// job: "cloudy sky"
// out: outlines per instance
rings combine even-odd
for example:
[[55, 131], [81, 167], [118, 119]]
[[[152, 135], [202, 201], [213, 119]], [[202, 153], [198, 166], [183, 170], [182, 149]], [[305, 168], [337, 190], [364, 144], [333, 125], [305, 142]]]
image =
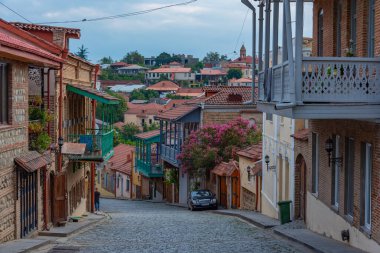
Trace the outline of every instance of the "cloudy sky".
[[[53, 25], [80, 28], [82, 36], [80, 40], [70, 40], [71, 51], [75, 52], [82, 44], [88, 49], [90, 61], [95, 62], [104, 56], [110, 56], [114, 59], [121, 59], [127, 52], [137, 50], [145, 56], [155, 56], [162, 52], [191, 54], [201, 58], [209, 51], [216, 51], [222, 54], [227, 54], [231, 59], [236, 56], [233, 52], [238, 50], [243, 42], [246, 46], [249, 53], [251, 51], [252, 35], [251, 36], [252, 23], [251, 14], [247, 16], [244, 28], [243, 25], [248, 9], [238, 0], [199, 0], [188, 5], [169, 8], [142, 15], [102, 21], [59, 24]], [[190, 1], [188, 0], [67, 0], [2, 0], [3, 3], [34, 23], [60, 21], [89, 19], [146, 10], [163, 6]], [[27, 22], [6, 8], [0, 4], [0, 17], [8, 21], [16, 21]], [[311, 36], [311, 26], [312, 6], [308, 5], [305, 9], [305, 36]]]

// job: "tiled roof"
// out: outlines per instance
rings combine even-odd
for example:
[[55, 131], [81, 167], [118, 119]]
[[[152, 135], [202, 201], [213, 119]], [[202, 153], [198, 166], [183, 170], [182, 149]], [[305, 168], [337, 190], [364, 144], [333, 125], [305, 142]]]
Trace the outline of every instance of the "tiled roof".
[[253, 169], [251, 169], [251, 175], [256, 176], [258, 174], [260, 175], [262, 172], [262, 161], [260, 160], [256, 162], [255, 163]]
[[164, 105], [165, 110], [166, 109], [169, 109], [175, 107], [177, 107], [189, 101], [189, 99], [170, 99], [168, 103]]
[[161, 81], [157, 83], [148, 87], [147, 90], [165, 91], [176, 91], [181, 88], [175, 83], [171, 81]]
[[54, 61], [58, 62], [62, 62], [63, 60], [59, 57], [48, 52], [30, 43], [21, 40], [17, 37], [12, 35], [11, 33], [7, 34], [3, 32], [0, 32], [0, 44], [2, 47], [6, 47], [13, 48], [17, 50], [23, 51], [45, 58]]
[[201, 75], [224, 75], [228, 74], [223, 70], [219, 69], [215, 69], [205, 68], [203, 69], [201, 69], [200, 72]]
[[141, 133], [135, 135], [136, 138], [143, 139], [149, 139], [156, 136], [160, 135], [160, 130], [154, 130], [150, 131]]
[[232, 83], [252, 83], [252, 79], [248, 78], [241, 78], [239, 79], [230, 79], [229, 82]]
[[156, 115], [165, 108], [163, 107], [165, 106], [154, 103], [142, 104], [135, 104], [128, 102], [127, 104], [128, 110], [124, 113], [127, 114], [146, 115]]
[[140, 70], [144, 70], [148, 69], [148, 68], [140, 66], [141, 65], [131, 64], [130, 65], [119, 68], [117, 69], [120, 70], [137, 70], [135, 69]]
[[[110, 169], [112, 170], [116, 170], [124, 173], [128, 175], [131, 175], [132, 170], [133, 156], [132, 154], [135, 149], [135, 147], [130, 145], [122, 144], [117, 145], [119, 146], [114, 147], [114, 154], [109, 160], [107, 163]], [[128, 157], [129, 155], [129, 159], [128, 161]]]
[[184, 102], [184, 104], [189, 105], [197, 105], [204, 102], [206, 99], [205, 95], [203, 95], [189, 99]]
[[184, 97], [188, 96], [191, 97], [195, 97], [199, 96], [203, 94], [203, 92], [202, 88], [180, 88], [176, 93], [176, 95], [180, 96], [184, 96]]
[[123, 62], [114, 62], [116, 63], [112, 63], [111, 66], [115, 66], [126, 67], [130, 65], [130, 64]]
[[303, 129], [301, 130], [300, 130], [296, 132], [292, 135], [291, 136], [298, 140], [304, 141], [308, 141], [308, 137], [310, 130], [308, 129]]
[[54, 26], [42, 25], [26, 23], [16, 22], [12, 22], [13, 25], [20, 28], [24, 30], [44, 31], [51, 32], [55, 31], [59, 31], [63, 30], [66, 34], [76, 35], [79, 39], [80, 35], [80, 29], [75, 28], [71, 28]]
[[252, 64], [252, 56], [247, 56], [243, 58], [240, 57], [232, 61], [235, 62], [244, 63], [248, 64]]
[[160, 113], [158, 116], [156, 116], [157, 119], [170, 120], [174, 121], [179, 119], [198, 108], [200, 108], [196, 105], [185, 105], [185, 104], [178, 107], [175, 107]]
[[231, 160], [227, 163], [228, 162], [223, 162], [215, 166], [214, 169], [211, 170], [211, 173], [221, 176], [232, 176], [232, 175], [235, 171], [239, 170], [239, 166], [237, 162], [233, 160]]
[[238, 155], [249, 159], [253, 161], [258, 161], [262, 159], [262, 144], [260, 141], [260, 143], [252, 145], [248, 147], [237, 152]]
[[83, 91], [85, 91], [92, 94], [105, 99], [108, 100], [119, 101], [119, 99], [104, 92], [96, 90], [97, 89], [92, 88], [92, 87], [75, 84], [68, 84], [73, 87], [74, 87]]
[[238, 87], [233, 87], [223, 88], [213, 96], [207, 98], [204, 103], [207, 105], [241, 105], [245, 103], [250, 101], [251, 99], [252, 93], [251, 95], [252, 88], [250, 87], [242, 87], [236, 86]]
[[141, 84], [141, 81], [137, 80], [99, 80], [102, 86], [106, 86], [123, 85], [128, 85], [137, 84]]
[[191, 68], [159, 68], [152, 70], [148, 71], [148, 73], [187, 73], [191, 72]]
[[33, 172], [53, 162], [49, 154], [45, 154], [43, 155], [41, 154], [36, 151], [27, 151], [15, 158], [15, 162], [24, 169], [28, 172]]

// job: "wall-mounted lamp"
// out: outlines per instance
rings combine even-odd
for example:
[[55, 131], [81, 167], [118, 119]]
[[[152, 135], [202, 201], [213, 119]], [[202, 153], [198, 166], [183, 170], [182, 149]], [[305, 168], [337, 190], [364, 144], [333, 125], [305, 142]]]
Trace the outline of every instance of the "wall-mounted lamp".
[[271, 170], [275, 170], [276, 168], [276, 166], [269, 166], [270, 158], [267, 154], [265, 157], [264, 157], [267, 168], [267, 171]]
[[334, 150], [334, 143], [332, 139], [330, 138], [328, 138], [325, 143], [325, 149], [327, 153], [328, 151], [328, 167], [329, 165], [329, 168], [331, 163], [334, 167], [335, 164], [339, 166], [337, 167], [341, 167], [343, 159], [342, 156], [338, 157], [332, 157], [332, 153]]
[[247, 171], [248, 177], [248, 181], [249, 181], [252, 179], [250, 178], [255, 176], [253, 175], [251, 175], [252, 169], [254, 169], [249, 166], [248, 165], [246, 169]]
[[64, 144], [64, 141], [62, 136], [61, 135], [58, 139], [59, 153], [61, 153], [63, 144]]

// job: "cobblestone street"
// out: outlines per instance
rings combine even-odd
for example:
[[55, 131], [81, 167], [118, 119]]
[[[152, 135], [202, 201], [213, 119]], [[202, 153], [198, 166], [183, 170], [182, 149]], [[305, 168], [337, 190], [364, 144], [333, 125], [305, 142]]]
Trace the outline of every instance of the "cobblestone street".
[[110, 218], [63, 241], [53, 249], [46, 249], [45, 252], [105, 252], [109, 253], [128, 252], [258, 252], [262, 253], [283, 252], [311, 252], [297, 244], [283, 239], [275, 235], [269, 230], [262, 230], [233, 217], [223, 216], [204, 211], [191, 212], [184, 208], [170, 206], [160, 203], [153, 203], [138, 201], [130, 201], [101, 199], [101, 210], [109, 214]]

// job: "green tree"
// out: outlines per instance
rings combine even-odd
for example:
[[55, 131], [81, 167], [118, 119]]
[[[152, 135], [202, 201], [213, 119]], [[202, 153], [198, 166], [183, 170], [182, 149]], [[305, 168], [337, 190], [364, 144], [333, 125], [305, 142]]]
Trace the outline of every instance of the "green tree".
[[104, 57], [99, 60], [99, 63], [102, 64], [112, 64], [113, 63], [113, 59], [109, 56], [110, 57]]
[[237, 78], [235, 79], [240, 79], [243, 75], [242, 71], [239, 69], [229, 69], [227, 73], [227, 78], [230, 79]]
[[192, 72], [198, 72], [202, 69], [204, 68], [204, 64], [201, 62], [197, 62], [197, 63], [191, 66]]
[[139, 126], [133, 123], [128, 123], [123, 127], [122, 131], [123, 137], [127, 140], [134, 140], [134, 135], [135, 135], [141, 132]]
[[156, 66], [160, 66], [162, 65], [169, 64], [171, 62], [172, 58], [173, 57], [169, 54], [165, 52], [163, 52], [157, 56], [156, 59]]
[[220, 57], [219, 53], [217, 52], [212, 52], [212, 51], [207, 53], [203, 60], [204, 63], [212, 63], [219, 62], [221, 58]]
[[143, 128], [143, 132], [145, 132], [159, 129], [159, 124], [156, 122], [151, 123], [153, 124], [148, 125], [145, 123], [144, 122]]
[[148, 100], [152, 98], [157, 98], [159, 97], [159, 93], [157, 91], [142, 89], [137, 89], [139, 90], [134, 90], [130, 95], [130, 101], [135, 100]]
[[144, 56], [142, 55], [137, 51], [131, 51], [126, 54], [121, 61], [130, 64], [135, 64], [144, 65]]
[[81, 47], [79, 47], [77, 52], [75, 54], [79, 57], [85, 60], [89, 59], [88, 58], [88, 54], [89, 54], [87, 47], [86, 49], [82, 43]]
[[181, 63], [181, 61], [182, 61], [180, 56], [178, 55], [173, 54], [169, 63], [172, 62], [176, 62]]
[[115, 92], [109, 91], [111, 90], [106, 90], [106, 92], [110, 95], [115, 97], [119, 99], [119, 104], [115, 105], [106, 105], [101, 103], [97, 103], [96, 113], [96, 117], [99, 119], [103, 119], [103, 115], [104, 116], [104, 120], [110, 123], [121, 121], [124, 121], [124, 114], [127, 109], [127, 104], [125, 98], [121, 95]]

